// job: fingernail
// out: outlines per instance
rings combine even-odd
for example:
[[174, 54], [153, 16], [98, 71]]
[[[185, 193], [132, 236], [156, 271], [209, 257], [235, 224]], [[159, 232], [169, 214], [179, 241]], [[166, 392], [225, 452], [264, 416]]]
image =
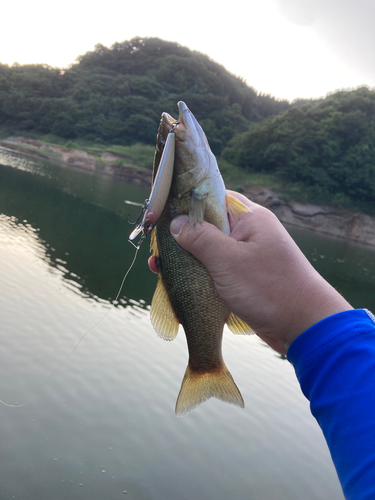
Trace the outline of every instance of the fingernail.
[[170, 227], [170, 232], [171, 230], [172, 235], [178, 235], [187, 221], [189, 220], [188, 216], [184, 215], [180, 215], [182, 216], [178, 216], [172, 220]]

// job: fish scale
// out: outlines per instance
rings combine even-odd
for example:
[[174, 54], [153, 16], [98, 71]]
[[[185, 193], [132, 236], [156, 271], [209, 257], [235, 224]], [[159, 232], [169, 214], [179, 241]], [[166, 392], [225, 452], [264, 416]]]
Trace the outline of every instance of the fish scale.
[[[207, 270], [196, 258], [186, 252], [178, 245], [170, 234], [169, 228], [171, 220], [179, 213], [187, 213], [183, 210], [170, 210], [170, 206], [176, 207], [176, 201], [172, 198], [163, 213], [156, 227], [157, 242], [160, 253], [160, 266], [162, 278], [174, 310], [184, 329], [189, 349], [189, 364], [193, 370], [207, 371], [219, 369], [223, 363], [221, 351], [222, 337], [224, 324], [229, 315], [229, 311], [218, 294], [212, 279]], [[216, 334], [221, 331], [221, 335]]]

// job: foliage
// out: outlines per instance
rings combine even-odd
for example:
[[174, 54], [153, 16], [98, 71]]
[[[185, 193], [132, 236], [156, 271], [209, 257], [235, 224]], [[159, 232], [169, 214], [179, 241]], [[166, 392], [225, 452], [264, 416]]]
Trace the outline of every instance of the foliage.
[[327, 202], [344, 207], [356, 207], [372, 213], [375, 212], [375, 92], [363, 87], [353, 91], [341, 91], [329, 96], [323, 100], [300, 103], [281, 114], [252, 125], [247, 132], [237, 135], [231, 140], [223, 153], [223, 157], [246, 170], [275, 174], [288, 183], [291, 196], [308, 201]]
[[261, 173], [253, 171], [245, 170], [242, 168], [232, 164], [220, 157], [219, 156], [218, 161], [219, 169], [224, 180], [227, 188], [232, 189], [239, 192], [243, 192], [243, 185], [248, 184], [263, 184], [273, 189], [277, 189], [281, 187], [281, 182], [275, 175], [267, 173]]
[[241, 79], [231, 74], [207, 56], [176, 44], [155, 38], [137, 38], [108, 47], [98, 44], [94, 50], [77, 58], [77, 62], [64, 70], [43, 65], [0, 65], [0, 133], [21, 133], [26, 136], [39, 137], [64, 145], [68, 144], [95, 152], [111, 150], [128, 158], [136, 159], [147, 168], [151, 165], [157, 127], [163, 110], [176, 117], [176, 103], [183, 99], [192, 110], [204, 129], [227, 182], [233, 187], [249, 182], [258, 182], [276, 186], [283, 182], [285, 196], [305, 201], [325, 202], [375, 213], [375, 92], [365, 88], [339, 92], [319, 100], [298, 100], [291, 105], [267, 95], [259, 95]]
[[124, 157], [124, 164], [128, 159], [134, 165], [135, 165], [149, 169], [152, 169], [153, 165], [153, 159], [155, 151], [155, 147], [150, 145], [146, 145], [141, 143], [137, 143], [130, 146], [118, 146], [114, 145], [109, 147], [107, 150], [116, 154]]
[[190, 50], [175, 43], [163, 41], [157, 38], [136, 38], [122, 43], [116, 43], [110, 48], [98, 44], [93, 51], [78, 57], [76, 63], [66, 70], [62, 70], [44, 65], [8, 66], [0, 64], [0, 129], [16, 129], [42, 134], [51, 134], [72, 141], [81, 139], [125, 146], [140, 142], [154, 144], [159, 120], [163, 111], [176, 115], [176, 103], [180, 100], [186, 101], [196, 117], [207, 125], [207, 135], [215, 154], [219, 154], [230, 138], [237, 132], [244, 132], [252, 122], [287, 109], [290, 105], [285, 101], [278, 101], [268, 96], [260, 96], [244, 82], [204, 55]]

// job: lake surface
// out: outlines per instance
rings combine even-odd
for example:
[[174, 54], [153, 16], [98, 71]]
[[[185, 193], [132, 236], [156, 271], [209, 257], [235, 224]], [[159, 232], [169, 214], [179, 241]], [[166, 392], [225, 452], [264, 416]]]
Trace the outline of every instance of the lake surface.
[[[292, 366], [255, 337], [235, 336], [226, 330], [224, 336], [224, 358], [245, 400], [245, 410], [212, 399], [181, 419], [175, 416], [174, 407], [187, 362], [186, 342], [182, 329], [174, 342], [166, 342], [157, 337], [149, 322], [149, 307], [157, 279], [147, 268], [148, 242], [144, 243], [117, 303], [100, 323], [88, 333], [71, 356], [48, 378], [73, 350], [86, 331], [103, 318], [117, 294], [122, 279], [134, 256], [134, 248], [126, 241], [132, 228], [126, 218], [136, 219], [140, 208], [124, 202], [140, 203], [149, 195], [148, 191], [107, 178], [86, 174], [28, 158], [0, 148], [0, 399], [9, 404], [30, 402], [27, 406], [17, 408], [0, 405], [0, 499], [58, 500], [127, 498], [137, 500], [260, 500], [327, 500], [342, 500], [343, 496], [324, 440], [296, 380]], [[356, 306], [375, 310], [375, 252], [367, 248], [291, 229], [294, 238], [320, 272]]]

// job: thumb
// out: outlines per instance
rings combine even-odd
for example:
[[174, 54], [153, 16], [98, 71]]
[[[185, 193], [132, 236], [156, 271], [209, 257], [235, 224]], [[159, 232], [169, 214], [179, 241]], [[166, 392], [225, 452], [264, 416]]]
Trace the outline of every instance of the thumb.
[[173, 219], [170, 228], [171, 233], [175, 240], [183, 249], [192, 254], [203, 263], [209, 272], [214, 271], [218, 261], [223, 260], [223, 250], [227, 254], [225, 250], [231, 242], [232, 238], [224, 234], [215, 226], [207, 222], [197, 223], [193, 226], [189, 223], [189, 216], [183, 215]]

